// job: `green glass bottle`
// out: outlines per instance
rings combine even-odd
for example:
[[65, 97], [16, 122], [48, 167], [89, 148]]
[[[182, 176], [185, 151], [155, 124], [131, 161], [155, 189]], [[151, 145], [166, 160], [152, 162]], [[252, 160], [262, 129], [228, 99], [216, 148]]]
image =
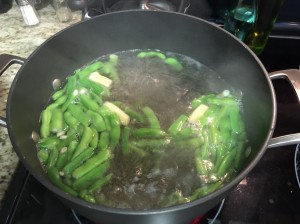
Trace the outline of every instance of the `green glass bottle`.
[[267, 42], [272, 29], [284, 0], [257, 0], [257, 11], [256, 15], [257, 17], [253, 28], [249, 34], [247, 36], [244, 41], [251, 49], [255, 54], [259, 55], [263, 50]]

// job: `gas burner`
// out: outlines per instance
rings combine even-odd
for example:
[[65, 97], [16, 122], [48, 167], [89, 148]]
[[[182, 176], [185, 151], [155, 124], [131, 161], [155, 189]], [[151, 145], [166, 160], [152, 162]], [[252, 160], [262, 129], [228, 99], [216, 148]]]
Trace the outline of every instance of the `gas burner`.
[[[194, 219], [190, 224], [214, 224], [216, 221], [223, 207], [225, 200], [224, 198], [219, 205], [218, 205], [207, 213]], [[71, 208], [72, 215], [74, 216], [74, 220], [75, 219], [77, 224], [90, 224], [95, 223], [88, 220], [84, 217], [78, 214], [72, 209]]]

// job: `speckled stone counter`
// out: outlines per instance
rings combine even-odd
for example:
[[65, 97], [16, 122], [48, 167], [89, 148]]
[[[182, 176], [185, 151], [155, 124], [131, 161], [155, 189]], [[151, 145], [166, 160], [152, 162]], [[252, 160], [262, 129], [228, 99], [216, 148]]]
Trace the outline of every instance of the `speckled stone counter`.
[[[80, 12], [72, 12], [72, 19], [66, 23], [59, 22], [54, 9], [51, 5], [41, 9], [38, 12], [40, 20], [40, 24], [32, 27], [25, 26], [20, 10], [15, 2], [11, 10], [4, 14], [0, 14], [0, 54], [6, 53], [19, 56], [26, 58], [39, 46], [47, 39], [59, 31], [81, 20], [81, 16]], [[1, 206], [1, 200], [4, 196], [18, 162], [18, 159], [13, 149], [8, 136], [7, 131], [5, 128], [0, 127], [0, 208]], [[5, 117], [5, 112], [7, 96], [9, 89], [14, 77], [20, 66], [18, 65], [14, 65], [4, 72], [4, 73], [0, 78], [0, 116]]]

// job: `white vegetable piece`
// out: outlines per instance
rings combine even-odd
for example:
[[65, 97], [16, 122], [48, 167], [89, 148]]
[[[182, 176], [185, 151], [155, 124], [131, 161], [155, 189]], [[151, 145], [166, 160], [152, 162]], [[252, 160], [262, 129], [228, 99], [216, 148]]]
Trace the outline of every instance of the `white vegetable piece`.
[[188, 120], [191, 123], [196, 123], [198, 122], [200, 117], [207, 111], [209, 107], [207, 105], [203, 104], [199, 105], [192, 113], [189, 117]]
[[89, 79], [92, 81], [102, 85], [108, 88], [110, 88], [112, 84], [112, 80], [105, 76], [99, 75], [101, 74], [97, 72], [93, 72], [89, 75]]
[[128, 116], [122, 109], [121, 109], [117, 106], [112, 103], [111, 103], [107, 101], [103, 104], [105, 106], [111, 111], [115, 113], [116, 113], [119, 118], [122, 125], [127, 126], [129, 124], [130, 120], [129, 114]]

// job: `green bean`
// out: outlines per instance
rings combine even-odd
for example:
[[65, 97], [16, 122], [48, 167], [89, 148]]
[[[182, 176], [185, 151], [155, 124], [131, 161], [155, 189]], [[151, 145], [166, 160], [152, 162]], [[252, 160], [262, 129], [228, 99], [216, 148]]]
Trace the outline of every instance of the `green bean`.
[[103, 103], [103, 102], [102, 98], [98, 95], [91, 91], [90, 93], [92, 100], [94, 100], [97, 104], [102, 105]]
[[227, 172], [229, 169], [233, 164], [234, 160], [236, 156], [237, 149], [235, 147], [233, 150], [226, 155], [224, 159], [221, 163], [218, 169], [217, 174], [219, 177], [223, 177]]
[[183, 128], [183, 129], [179, 131], [175, 137], [175, 138], [179, 140], [181, 139], [185, 139], [195, 137], [196, 134], [197, 136], [197, 133], [192, 128], [188, 127], [187, 128]]
[[221, 107], [214, 105], [210, 105], [207, 111], [201, 116], [199, 120], [199, 124], [202, 126], [210, 125], [213, 122], [216, 115], [219, 112], [220, 108]]
[[114, 54], [110, 54], [112, 55], [109, 55], [109, 60], [110, 64], [115, 65], [113, 66], [117, 65], [118, 61], [118, 56]]
[[232, 132], [238, 134], [242, 132], [243, 128], [243, 124], [239, 113], [239, 109], [238, 105], [234, 105], [236, 106], [232, 106], [230, 112], [230, 120]]
[[151, 128], [156, 128], [160, 129], [160, 124], [158, 119], [154, 112], [151, 108], [146, 106], [142, 110], [146, 116], [146, 117]]
[[70, 104], [68, 109], [71, 114], [82, 124], [85, 126], [88, 126], [90, 122], [90, 120], [89, 116], [85, 113], [84, 112], [80, 106], [72, 104]]
[[201, 148], [200, 154], [200, 158], [203, 160], [207, 160], [209, 155], [209, 136], [207, 132], [205, 131], [203, 131], [203, 144]]
[[199, 188], [195, 190], [193, 194], [190, 196], [188, 198], [189, 201], [193, 201], [201, 197], [203, 197], [203, 196], [213, 192], [222, 186], [222, 184], [219, 180], [218, 182], [213, 183]]
[[46, 163], [47, 163], [48, 157], [49, 157], [49, 153], [47, 149], [40, 149], [37, 154], [38, 157], [41, 162]]
[[185, 115], [180, 115], [172, 124], [169, 128], [168, 131], [171, 135], [176, 135], [181, 129], [184, 123], [187, 121], [188, 117]]
[[128, 107], [125, 107], [124, 109], [125, 113], [127, 113], [130, 117], [134, 119], [138, 122], [143, 124], [145, 123], [145, 119], [144, 119], [143, 115], [140, 114], [134, 110]]
[[60, 177], [59, 172], [57, 168], [53, 166], [54, 167], [47, 168], [47, 173], [49, 178], [54, 185], [58, 187], [65, 192], [68, 193], [73, 196], [77, 196], [77, 192], [75, 191], [71, 188], [63, 183]]
[[67, 161], [70, 161], [72, 158], [76, 148], [78, 144], [78, 141], [74, 140], [73, 142], [72, 140], [68, 146], [68, 150], [67, 153], [68, 153], [67, 157]]
[[67, 78], [66, 91], [67, 95], [73, 94], [74, 89], [75, 90], [77, 83], [77, 81], [76, 76], [70, 76]]
[[110, 124], [111, 128], [110, 135], [110, 143], [109, 147], [112, 149], [113, 149], [118, 145], [120, 138], [121, 131], [119, 119], [117, 115], [115, 114], [111, 114], [109, 117]]
[[167, 207], [178, 204], [183, 203], [189, 202], [189, 199], [183, 196], [181, 191], [177, 189], [178, 190], [176, 190], [168, 196], [164, 198], [164, 199], [161, 203], [162, 207]]
[[93, 155], [94, 149], [90, 147], [86, 149], [83, 152], [66, 164], [62, 170], [65, 175], [66, 176], [70, 175], [75, 169], [83, 163], [89, 158]]
[[49, 154], [49, 155], [46, 166], [48, 167], [46, 168], [51, 168], [49, 167], [55, 166], [56, 162], [58, 158], [58, 155], [59, 153], [57, 149], [52, 149]]
[[110, 150], [102, 150], [90, 158], [82, 165], [76, 168], [72, 173], [72, 177], [76, 179], [77, 179], [83, 176], [96, 167], [102, 163], [106, 161], [112, 157], [112, 154]]
[[38, 145], [39, 148], [43, 148], [52, 149], [57, 148], [58, 144], [62, 141], [57, 137], [55, 136], [50, 136], [52, 137], [43, 138], [39, 140]]
[[71, 111], [66, 111], [66, 113], [65, 111], [63, 115], [64, 119], [64, 120], [70, 128], [72, 128], [76, 127], [79, 123], [79, 121], [69, 112]]
[[137, 57], [139, 58], [152, 57], [157, 57], [163, 60], [167, 59], [165, 58], [167, 57], [163, 54], [159, 52], [151, 51], [147, 52], [142, 52], [138, 53]]
[[69, 94], [67, 99], [61, 107], [61, 109], [64, 113], [68, 108], [70, 104], [71, 105], [76, 99], [78, 97], [76, 93], [75, 94], [75, 90], [74, 93], [70, 94]]
[[50, 97], [55, 101], [59, 98], [65, 94], [65, 89], [61, 89], [57, 91]]
[[85, 194], [81, 196], [81, 198], [88, 202], [92, 203], [96, 203], [96, 202], [95, 198], [91, 195], [87, 194]]
[[166, 58], [165, 61], [165, 63], [169, 65], [178, 72], [180, 72], [183, 68], [183, 67], [179, 61], [175, 58], [173, 58], [169, 57], [171, 58]]
[[208, 104], [212, 104], [220, 106], [235, 106], [237, 104], [236, 100], [232, 97], [217, 97], [213, 98], [208, 98], [207, 100]]
[[88, 172], [84, 175], [79, 178], [75, 179], [75, 180], [73, 183], [73, 187], [77, 190], [81, 190], [85, 189], [90, 185], [92, 184], [95, 179], [97, 179], [102, 178], [106, 171], [109, 169], [110, 165], [110, 161], [107, 160], [98, 166]]
[[94, 134], [93, 130], [89, 127], [85, 127], [79, 143], [75, 150], [75, 151], [72, 158], [74, 159], [75, 158], [80, 154], [87, 148], [91, 141], [94, 136]]
[[118, 82], [119, 80], [119, 79], [116, 69], [113, 64], [109, 63], [111, 62], [108, 62], [104, 63], [104, 65], [101, 71], [103, 72], [111, 78], [114, 82]]
[[236, 153], [236, 157], [234, 161], [234, 166], [237, 171], [240, 171], [242, 167], [243, 163], [245, 159], [245, 148], [244, 143], [245, 142], [242, 141], [238, 142], [236, 148], [237, 152]]
[[94, 72], [102, 68], [103, 66], [103, 62], [99, 61], [95, 62], [89, 65], [83, 69], [79, 71], [76, 72], [76, 75], [80, 78], [81, 78], [85, 77], [93, 72]]
[[98, 180], [90, 186], [89, 186], [88, 190], [89, 192], [93, 192], [98, 189], [100, 189], [111, 180], [112, 176], [113, 176], [111, 172], [110, 174], [109, 174], [102, 178]]
[[198, 137], [193, 138], [184, 140], [179, 140], [175, 142], [175, 147], [181, 149], [196, 149], [200, 147], [203, 143], [203, 141]]
[[169, 140], [167, 139], [141, 139], [139, 140], [134, 142], [134, 140], [132, 143], [133, 145], [138, 147], [139, 148], [148, 148], [156, 150], [155, 149], [155, 148], [159, 149], [168, 145], [169, 144]]
[[198, 98], [193, 99], [191, 104], [193, 109], [194, 109], [201, 105], [202, 104], [208, 105], [207, 104], [207, 99], [211, 98], [215, 98], [217, 96], [214, 94], [207, 94], [209, 95], [204, 95]]
[[93, 137], [90, 143], [90, 145], [92, 148], [96, 148], [98, 143], [99, 135], [97, 131], [94, 127], [94, 126], [89, 127], [91, 128], [94, 134], [93, 133]]
[[79, 80], [80, 84], [86, 88], [90, 89], [92, 91], [96, 94], [100, 96], [100, 94], [101, 96], [104, 92], [105, 87], [97, 83], [96, 83], [88, 78], [89, 77], [84, 77]]
[[50, 123], [50, 131], [56, 133], [62, 131], [64, 129], [64, 125], [63, 112], [59, 109], [55, 109], [52, 111], [52, 115]]
[[195, 159], [196, 170], [198, 174], [203, 175], [208, 175], [214, 168], [214, 166], [212, 162], [208, 160], [203, 160], [198, 157], [198, 158]]
[[106, 125], [104, 120], [102, 116], [99, 114], [95, 112], [88, 110], [87, 113], [91, 118], [91, 122], [92, 124], [98, 132], [101, 132], [106, 130]]
[[146, 152], [142, 149], [134, 145], [136, 143], [134, 142], [132, 143], [128, 143], [128, 147], [130, 152], [133, 152], [137, 154], [141, 157], [143, 158], [144, 157], [147, 155], [147, 152]]
[[100, 138], [98, 144], [98, 148], [102, 150], [105, 149], [107, 149], [110, 143], [109, 144], [110, 135], [109, 137], [109, 132], [105, 131], [100, 134]]
[[229, 112], [231, 107], [229, 106], [225, 106], [220, 109], [220, 110], [216, 115], [212, 123], [211, 122], [210, 132], [212, 143], [217, 144], [218, 142], [218, 133], [220, 121], [225, 117], [229, 115]]
[[55, 167], [60, 171], [64, 166], [67, 162], [68, 152], [67, 153], [68, 149], [67, 147], [63, 147], [59, 152], [57, 160], [56, 159]]
[[94, 101], [89, 97], [85, 94], [81, 94], [80, 96], [80, 100], [83, 105], [89, 110], [96, 112], [97, 112], [101, 109], [100, 108], [99, 104]]
[[163, 130], [156, 128], [137, 128], [139, 129], [134, 129], [132, 132], [132, 136], [138, 138], [148, 138], [146, 137], [155, 138], [160, 138], [165, 136], [166, 134]]
[[127, 126], [125, 127], [124, 128], [122, 134], [122, 153], [125, 155], [129, 153], [129, 144], [128, 146], [129, 139], [131, 128]]
[[46, 109], [42, 111], [41, 116], [41, 122], [40, 133], [42, 138], [45, 138], [49, 136], [50, 134], [50, 123], [52, 114], [50, 110], [48, 109]]
[[47, 109], [51, 109], [49, 110], [55, 109], [62, 105], [63, 104], [64, 104], [68, 97], [67, 95], [63, 95], [60, 97], [54, 102], [47, 107]]

